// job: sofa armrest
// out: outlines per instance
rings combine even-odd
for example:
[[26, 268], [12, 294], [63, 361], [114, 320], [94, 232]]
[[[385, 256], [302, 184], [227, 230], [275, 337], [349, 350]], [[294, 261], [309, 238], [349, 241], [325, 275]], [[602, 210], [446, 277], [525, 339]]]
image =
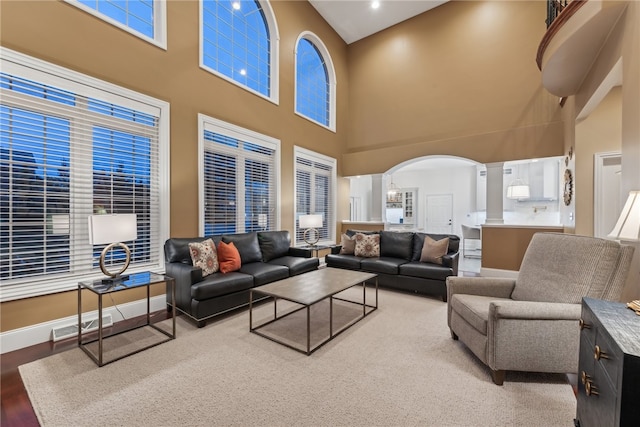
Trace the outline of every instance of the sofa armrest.
[[501, 298], [510, 298], [512, 292], [515, 286], [515, 279], [509, 278], [483, 277], [468, 277], [450, 276], [446, 278], [448, 301], [451, 301], [451, 297], [455, 294], [468, 294]]
[[458, 275], [459, 256], [459, 252], [454, 253], [450, 253], [443, 256], [443, 265], [452, 269], [454, 277]]
[[294, 247], [290, 247], [288, 252], [287, 255], [292, 256], [307, 258], [311, 258], [313, 256], [312, 254], [312, 250], [307, 248]]
[[537, 320], [573, 320], [578, 321], [581, 316], [581, 305], [570, 303], [557, 303], [530, 301], [504, 300], [497, 300], [490, 303], [489, 314], [489, 318], [502, 319]]
[[[195, 267], [191, 265], [182, 263], [167, 263], [165, 266], [167, 275], [175, 279], [176, 299], [176, 305], [183, 310], [189, 313], [189, 309], [191, 301], [191, 286], [203, 280], [202, 271], [199, 267]], [[171, 297], [167, 295], [167, 302], [169, 302]], [[167, 293], [169, 292], [169, 286], [167, 286]]]
[[331, 246], [331, 254], [340, 254], [341, 248], [342, 250], [342, 245], [334, 245], [336, 246]]

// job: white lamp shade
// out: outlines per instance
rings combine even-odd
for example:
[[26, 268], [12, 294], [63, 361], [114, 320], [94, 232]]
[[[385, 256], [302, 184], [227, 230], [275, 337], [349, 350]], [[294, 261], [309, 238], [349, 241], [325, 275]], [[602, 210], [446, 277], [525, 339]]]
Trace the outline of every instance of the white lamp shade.
[[117, 243], [134, 240], [137, 238], [137, 218], [136, 214], [104, 214], [102, 215], [91, 215], [88, 217], [89, 231], [89, 242], [93, 245]]
[[640, 191], [631, 191], [616, 224], [608, 237], [616, 240], [635, 241], [640, 241]]
[[530, 189], [528, 185], [524, 184], [520, 184], [516, 185], [509, 185], [507, 188], [507, 198], [512, 199], [525, 199], [530, 197]]
[[304, 229], [307, 228], [317, 228], [322, 227], [323, 223], [322, 222], [322, 215], [317, 215], [314, 214], [310, 215], [301, 215], [299, 218], [299, 227]]

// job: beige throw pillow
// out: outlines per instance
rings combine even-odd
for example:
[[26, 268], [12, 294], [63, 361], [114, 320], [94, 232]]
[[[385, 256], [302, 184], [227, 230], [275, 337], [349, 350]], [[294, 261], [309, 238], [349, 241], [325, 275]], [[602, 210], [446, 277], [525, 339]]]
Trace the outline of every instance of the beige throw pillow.
[[358, 232], [355, 236], [355, 246], [354, 255], [362, 257], [380, 257], [380, 234], [372, 234], [366, 235]]
[[356, 242], [355, 239], [355, 235], [351, 237], [345, 234], [342, 234], [342, 236], [340, 254], [354, 254], [355, 246]]
[[201, 268], [203, 277], [219, 271], [219, 263], [216, 248], [212, 239], [207, 239], [201, 242], [195, 242], [189, 243], [189, 247], [193, 265], [197, 267]]
[[448, 250], [449, 242], [449, 238], [447, 237], [437, 241], [428, 236], [425, 236], [424, 244], [421, 253], [420, 262], [425, 262], [438, 264], [443, 265], [443, 256], [447, 254]]

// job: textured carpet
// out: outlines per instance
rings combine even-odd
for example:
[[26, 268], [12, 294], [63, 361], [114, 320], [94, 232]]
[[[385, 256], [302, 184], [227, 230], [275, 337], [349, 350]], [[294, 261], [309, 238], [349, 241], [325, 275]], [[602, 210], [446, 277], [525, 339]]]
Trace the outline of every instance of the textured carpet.
[[[571, 426], [577, 402], [563, 375], [508, 373], [503, 387], [493, 385], [486, 368], [460, 342], [451, 340], [446, 323], [446, 304], [432, 298], [381, 290], [379, 309], [309, 356], [297, 352], [250, 332], [248, 311], [244, 310], [210, 323], [201, 330], [179, 316], [177, 339], [99, 368], [78, 348], [19, 367], [20, 372], [39, 420], [43, 426], [163, 426], [176, 425], [199, 426], [466, 426]], [[304, 338], [304, 312], [284, 318], [269, 331], [293, 342]], [[336, 304], [336, 318], [345, 323], [356, 313], [353, 305]], [[266, 320], [273, 314], [273, 304], [259, 305], [254, 321]], [[326, 306], [314, 309], [312, 327], [319, 327], [326, 315]], [[150, 339], [148, 330], [140, 329], [140, 340]], [[129, 343], [137, 341], [137, 337], [128, 337]]]

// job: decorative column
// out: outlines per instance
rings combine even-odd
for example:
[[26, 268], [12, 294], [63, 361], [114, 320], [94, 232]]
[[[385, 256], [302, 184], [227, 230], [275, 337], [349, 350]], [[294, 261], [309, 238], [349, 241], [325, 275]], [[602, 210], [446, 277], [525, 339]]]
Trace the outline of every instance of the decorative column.
[[504, 224], [503, 213], [503, 162], [487, 163], [486, 166], [487, 174], [486, 187], [486, 224]]
[[383, 205], [384, 201], [383, 196], [387, 192], [383, 189], [382, 180], [382, 174], [373, 174], [372, 177], [371, 208], [371, 221], [376, 221], [381, 222], [383, 217], [382, 215], [383, 209]]

